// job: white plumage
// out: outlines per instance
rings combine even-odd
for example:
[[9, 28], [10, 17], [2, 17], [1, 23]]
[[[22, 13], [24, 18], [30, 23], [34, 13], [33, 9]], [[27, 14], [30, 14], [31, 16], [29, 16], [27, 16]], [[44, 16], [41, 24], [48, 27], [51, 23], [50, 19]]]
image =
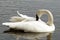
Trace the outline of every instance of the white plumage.
[[38, 10], [37, 14], [39, 18], [42, 16], [40, 15], [47, 14], [48, 14], [48, 22], [46, 23], [44, 22], [40, 19], [38, 20], [40, 21], [32, 21], [20, 22], [10, 22], [2, 23], [2, 25], [4, 25], [9, 26], [9, 27], [14, 29], [17, 30], [23, 30], [29, 32], [52, 32], [56, 29], [55, 28], [53, 21], [53, 16], [49, 10], [43, 9], [42, 10]]
[[17, 13], [19, 16], [14, 16], [9, 19], [9, 21], [14, 22], [20, 22], [31, 21], [35, 21], [36, 19], [37, 18], [27, 16], [27, 15], [20, 14], [18, 10]]

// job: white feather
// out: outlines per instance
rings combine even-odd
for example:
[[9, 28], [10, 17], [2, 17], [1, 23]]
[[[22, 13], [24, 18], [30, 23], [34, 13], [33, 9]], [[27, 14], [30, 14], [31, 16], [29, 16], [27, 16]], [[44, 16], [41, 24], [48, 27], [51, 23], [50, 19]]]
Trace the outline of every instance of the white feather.
[[14, 16], [9, 19], [9, 21], [13, 22], [17, 22], [28, 21], [35, 21], [36, 19], [37, 18], [27, 16], [27, 15], [20, 14], [18, 10], [17, 13], [19, 16]]
[[48, 10], [39, 10], [37, 14], [40, 13], [39, 15], [43, 14], [44, 11], [47, 15], [48, 13], [48, 23], [43, 22], [40, 18], [39, 21], [32, 21], [20, 22], [10, 22], [2, 23], [2, 25], [5, 25], [10, 27], [11, 28], [18, 30], [23, 30], [29, 32], [53, 32], [55, 29], [55, 27], [53, 23], [53, 17], [50, 11]]

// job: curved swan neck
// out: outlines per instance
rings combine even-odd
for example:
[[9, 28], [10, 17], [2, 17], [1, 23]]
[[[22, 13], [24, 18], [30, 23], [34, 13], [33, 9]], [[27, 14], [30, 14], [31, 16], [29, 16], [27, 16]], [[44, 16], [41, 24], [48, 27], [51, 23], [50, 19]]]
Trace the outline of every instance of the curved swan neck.
[[53, 23], [53, 17], [52, 13], [48, 10], [42, 9], [43, 10], [38, 10], [37, 14], [39, 18], [44, 14], [47, 14], [48, 16], [48, 22], [47, 23], [50, 27]]

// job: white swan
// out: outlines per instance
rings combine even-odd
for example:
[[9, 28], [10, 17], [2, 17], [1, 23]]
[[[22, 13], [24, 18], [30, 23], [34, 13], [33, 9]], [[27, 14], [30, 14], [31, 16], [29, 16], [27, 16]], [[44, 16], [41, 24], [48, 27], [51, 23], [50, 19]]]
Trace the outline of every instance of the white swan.
[[27, 16], [27, 15], [20, 14], [18, 10], [17, 13], [19, 16], [16, 16], [10, 17], [9, 21], [14, 22], [20, 22], [31, 21], [35, 21], [36, 19], [37, 18]]
[[[23, 30], [28, 32], [51, 32], [55, 30], [55, 27], [53, 22], [53, 16], [49, 10], [43, 9], [42, 10], [38, 10], [37, 15], [36, 15], [37, 19], [36, 19], [37, 21], [28, 21], [28, 22], [6, 22], [6, 23], [2, 23], [2, 25], [6, 25], [6, 26], [9, 26], [10, 28], [16, 29], [16, 30]], [[39, 19], [44, 14], [47, 14], [48, 15], [48, 22], [46, 23]], [[39, 20], [39, 21], [38, 21]]]

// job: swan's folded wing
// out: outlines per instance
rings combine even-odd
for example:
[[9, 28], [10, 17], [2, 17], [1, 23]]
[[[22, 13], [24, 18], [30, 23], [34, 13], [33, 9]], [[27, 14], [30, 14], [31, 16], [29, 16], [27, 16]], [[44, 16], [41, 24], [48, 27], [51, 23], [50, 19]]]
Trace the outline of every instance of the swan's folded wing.
[[36, 19], [37, 18], [27, 16], [27, 15], [20, 14], [18, 10], [17, 13], [19, 16], [14, 16], [10, 17], [9, 21], [13, 22], [17, 22], [28, 21], [35, 21]]
[[29, 16], [26, 15], [20, 14], [18, 10], [17, 13], [20, 17], [27, 18]]
[[18, 10], [17, 13], [17, 14], [23, 18], [30, 20], [28, 21], [36, 20], [36, 18], [27, 16], [27, 15], [20, 14]]
[[14, 22], [20, 22], [26, 19], [18, 16], [14, 16], [10, 18], [9, 21]]

